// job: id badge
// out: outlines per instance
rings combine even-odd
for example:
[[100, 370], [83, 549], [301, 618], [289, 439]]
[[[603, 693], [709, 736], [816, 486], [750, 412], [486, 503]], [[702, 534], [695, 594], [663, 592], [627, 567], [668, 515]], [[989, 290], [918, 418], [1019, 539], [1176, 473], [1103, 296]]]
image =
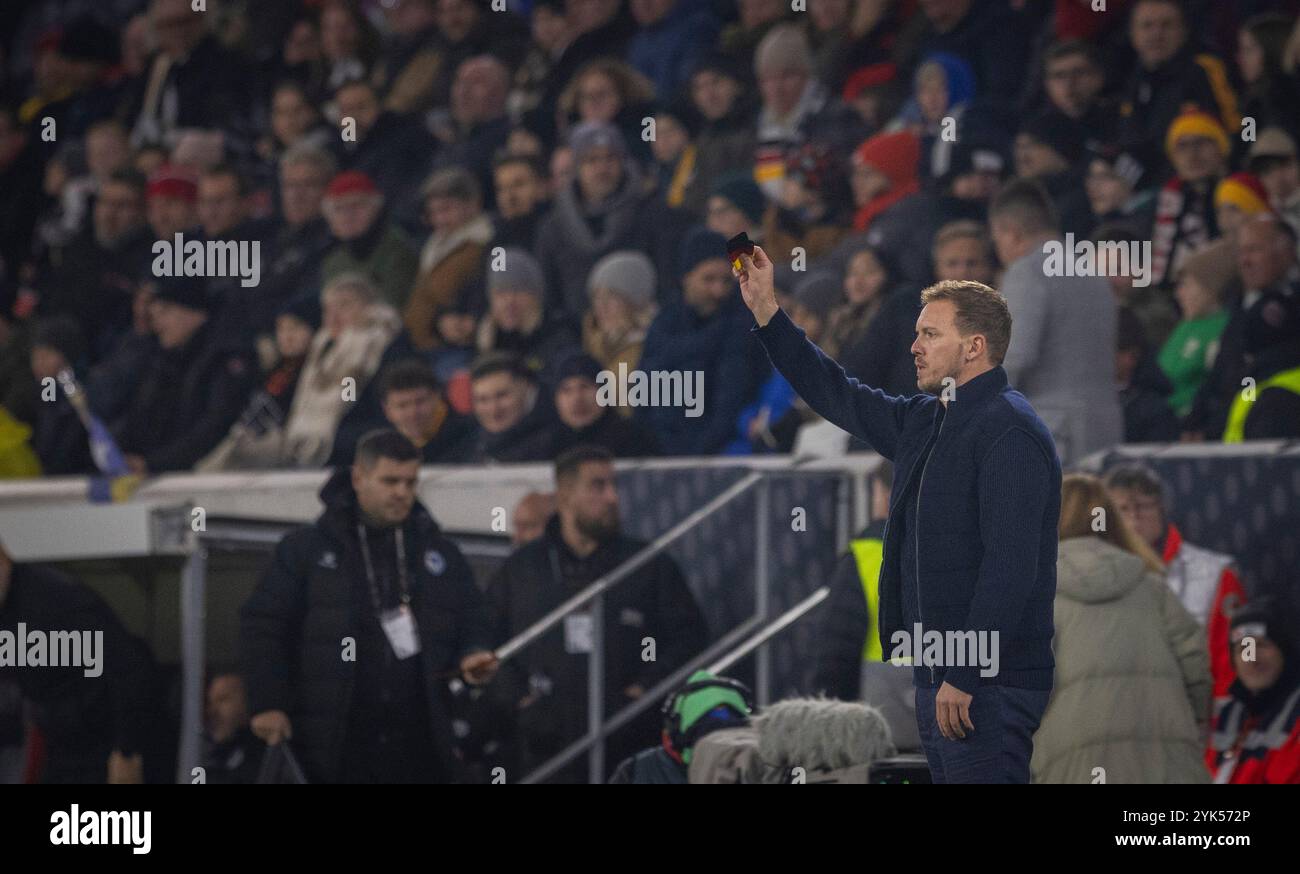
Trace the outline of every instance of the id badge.
[[591, 614], [581, 613], [567, 615], [564, 622], [565, 642], [566, 652], [570, 654], [579, 654], [590, 653], [593, 648], [592, 634], [593, 630]]
[[407, 605], [384, 611], [380, 616], [380, 624], [398, 660], [404, 660], [421, 652], [413, 613]]

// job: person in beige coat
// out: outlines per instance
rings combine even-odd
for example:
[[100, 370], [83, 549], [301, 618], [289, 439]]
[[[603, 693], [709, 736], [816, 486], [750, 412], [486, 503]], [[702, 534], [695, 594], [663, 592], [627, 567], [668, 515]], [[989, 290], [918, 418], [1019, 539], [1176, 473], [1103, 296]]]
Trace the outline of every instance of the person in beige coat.
[[381, 300], [379, 290], [365, 275], [353, 273], [341, 275], [328, 282], [322, 292], [323, 323], [312, 342], [285, 426], [282, 466], [319, 467], [328, 458], [339, 422], [376, 372], [386, 348], [401, 329], [401, 321], [395, 309]]
[[1160, 559], [1129, 529], [1097, 478], [1073, 473], [1063, 478], [1053, 644], [1056, 666], [1053, 694], [1034, 740], [1031, 774], [1034, 783], [1206, 783], [1210, 780], [1202, 759], [1211, 685], [1203, 631], [1164, 582]]

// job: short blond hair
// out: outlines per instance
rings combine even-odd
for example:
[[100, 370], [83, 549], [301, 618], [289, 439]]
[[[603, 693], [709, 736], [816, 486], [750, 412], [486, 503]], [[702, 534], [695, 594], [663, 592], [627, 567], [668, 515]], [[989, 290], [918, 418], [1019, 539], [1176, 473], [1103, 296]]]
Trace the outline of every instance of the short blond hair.
[[1000, 293], [988, 286], [972, 280], [944, 280], [925, 289], [920, 296], [923, 306], [938, 301], [951, 301], [956, 308], [955, 321], [959, 332], [964, 336], [979, 334], [985, 337], [989, 357], [994, 365], [1000, 365], [1004, 359], [1010, 342], [1012, 320], [1006, 300]]

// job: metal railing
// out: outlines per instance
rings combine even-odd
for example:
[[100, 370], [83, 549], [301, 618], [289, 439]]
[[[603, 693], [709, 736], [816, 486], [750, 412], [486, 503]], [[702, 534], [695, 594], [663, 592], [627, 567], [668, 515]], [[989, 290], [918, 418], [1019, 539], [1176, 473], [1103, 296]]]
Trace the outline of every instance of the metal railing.
[[[605, 741], [610, 731], [603, 718], [605, 661], [604, 644], [604, 595], [698, 524], [756, 485], [762, 484], [758, 504], [765, 509], [768, 504], [767, 496], [768, 482], [763, 473], [751, 472], [648, 544], [631, 558], [558, 606], [496, 650], [497, 657], [504, 662], [564, 621], [565, 617], [590, 605], [591, 625], [591, 653], [588, 663], [588, 731], [585, 737], [554, 756], [526, 777], [524, 782], [535, 782], [550, 775], [573, 759], [585, 749], [588, 754], [588, 771], [591, 782], [603, 782]], [[766, 514], [759, 518], [760, 550], [766, 550]], [[755, 576], [760, 593], [767, 588], [767, 579]], [[647, 693], [645, 707], [655, 701]], [[762, 597], [762, 607], [766, 606], [766, 594]], [[759, 569], [766, 575], [766, 563]]]

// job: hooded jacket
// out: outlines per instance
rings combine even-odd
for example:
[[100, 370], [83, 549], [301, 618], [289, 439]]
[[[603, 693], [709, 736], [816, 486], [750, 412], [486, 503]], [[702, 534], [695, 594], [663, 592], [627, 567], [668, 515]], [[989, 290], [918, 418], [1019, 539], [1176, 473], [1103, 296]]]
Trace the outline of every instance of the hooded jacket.
[[1104, 768], [1106, 783], [1205, 783], [1210, 780], [1201, 760], [1202, 729], [1207, 718], [1211, 687], [1204, 633], [1163, 580], [1136, 556], [1093, 536], [1064, 540], [1059, 545], [1054, 643], [1056, 674], [1052, 697], [1035, 736], [1031, 772], [1035, 783], [1089, 783], [1095, 779], [1094, 768]]
[[[315, 523], [288, 534], [277, 547], [273, 559], [240, 611], [240, 649], [251, 714], [280, 709], [289, 715], [293, 729], [293, 743], [309, 779], [316, 782], [335, 782], [341, 773], [345, 734], [354, 701], [369, 696], [357, 687], [357, 662], [339, 657], [344, 638], [362, 639], [363, 611], [372, 610], [357, 533], [359, 507], [347, 468], [335, 472], [319, 493], [325, 509]], [[415, 622], [421, 646], [418, 656], [432, 746], [449, 781], [459, 777], [448, 711], [449, 689], [436, 675], [455, 668], [466, 654], [491, 648], [491, 619], [470, 567], [453, 542], [444, 535], [424, 505], [417, 501], [402, 526]]]

